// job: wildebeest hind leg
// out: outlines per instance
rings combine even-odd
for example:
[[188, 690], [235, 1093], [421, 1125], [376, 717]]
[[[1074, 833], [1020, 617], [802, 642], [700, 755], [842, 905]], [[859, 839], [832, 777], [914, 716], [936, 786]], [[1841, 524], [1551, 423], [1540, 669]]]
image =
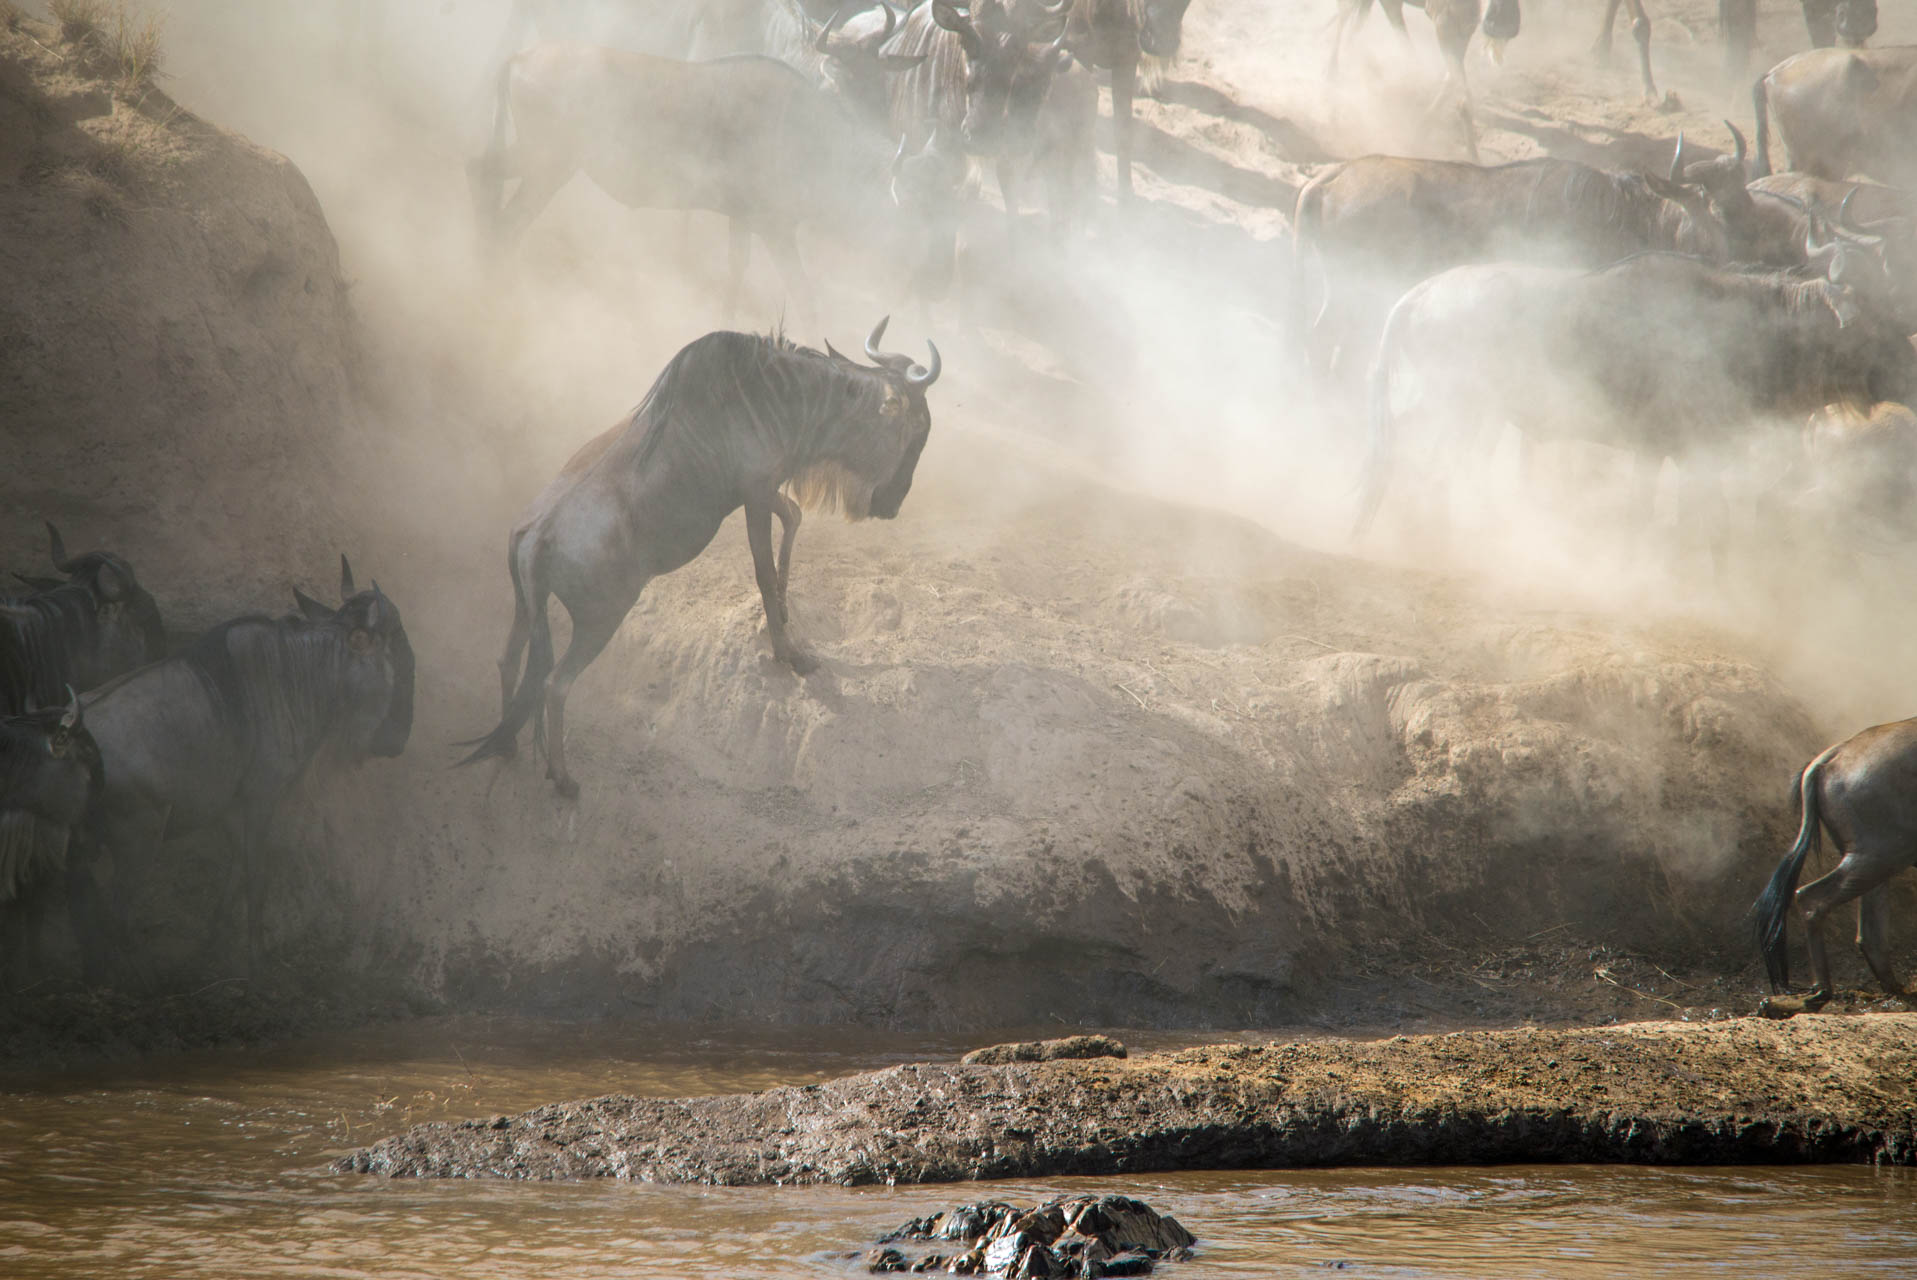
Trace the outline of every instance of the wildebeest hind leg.
[[579, 789], [567, 766], [565, 742], [565, 705], [571, 687], [579, 675], [605, 648], [634, 602], [629, 600], [624, 608], [593, 610], [583, 605], [576, 610], [568, 603], [573, 623], [571, 638], [566, 652], [557, 665], [547, 684], [546, 709], [548, 776], [563, 797], [576, 797]]
[[745, 504], [747, 534], [770, 636], [776, 659], [790, 666], [801, 676], [817, 668], [817, 660], [789, 640], [779, 572], [772, 553], [770, 527], [773, 505], [772, 498], [754, 498]]
[[1909, 993], [1896, 971], [1889, 940], [1890, 891], [1888, 884], [1880, 884], [1860, 896], [1857, 941], [1866, 963], [1885, 990], [1893, 995], [1903, 996]]
[[789, 582], [790, 557], [802, 516], [801, 508], [784, 493], [774, 491], [771, 508], [781, 523], [782, 536], [777, 559], [778, 592], [782, 622], [790, 622], [786, 604]]
[[1904, 865], [1904, 860], [1895, 856], [1885, 857], [1864, 849], [1854, 848], [1846, 852], [1834, 870], [1796, 891], [1794, 903], [1804, 927], [1809, 948], [1813, 987], [1807, 1006], [1828, 998], [1833, 991], [1832, 978], [1822, 927], [1825, 919], [1834, 909], [1877, 888]]
[[569, 159], [561, 162], [548, 162], [528, 169], [522, 176], [518, 186], [498, 217], [495, 245], [503, 247], [515, 243], [529, 225], [544, 209], [575, 172], [575, 167]]

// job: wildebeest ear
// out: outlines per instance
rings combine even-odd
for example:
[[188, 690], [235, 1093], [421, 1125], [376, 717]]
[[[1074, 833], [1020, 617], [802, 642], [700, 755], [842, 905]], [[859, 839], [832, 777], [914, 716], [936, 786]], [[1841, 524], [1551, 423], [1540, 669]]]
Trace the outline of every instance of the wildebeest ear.
[[336, 611], [307, 595], [296, 586], [294, 592], [301, 613], [310, 620], [322, 622], [332, 620], [336, 615]]
[[354, 578], [347, 558], [343, 552], [341, 558], [341, 596], [342, 602], [356, 594]]
[[888, 73], [903, 73], [917, 67], [926, 60], [927, 55], [887, 55], [879, 55], [878, 60], [881, 70]]
[[69, 684], [65, 686], [68, 696], [67, 706], [60, 722], [61, 727], [68, 730], [72, 730], [79, 726], [81, 719], [81, 708], [76, 694], [72, 686]]

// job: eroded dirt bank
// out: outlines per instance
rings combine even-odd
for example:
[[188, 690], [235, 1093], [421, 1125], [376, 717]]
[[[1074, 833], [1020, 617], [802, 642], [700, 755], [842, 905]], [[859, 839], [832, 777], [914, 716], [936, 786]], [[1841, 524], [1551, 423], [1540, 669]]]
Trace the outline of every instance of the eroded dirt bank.
[[907, 1182], [1309, 1165], [1581, 1161], [1672, 1163], [1916, 1161], [1917, 1014], [1866, 1017], [1810, 1016], [1779, 1023], [1748, 1019], [1708, 1025], [1656, 1022], [1600, 1029], [1467, 1032], [1376, 1041], [1214, 1046], [1162, 1056], [990, 1066], [912, 1064], [815, 1085], [720, 1097], [661, 1100], [617, 1096], [540, 1108], [515, 1117], [421, 1126], [341, 1159], [340, 1169], [389, 1175], [573, 1179], [601, 1177], [724, 1185]]

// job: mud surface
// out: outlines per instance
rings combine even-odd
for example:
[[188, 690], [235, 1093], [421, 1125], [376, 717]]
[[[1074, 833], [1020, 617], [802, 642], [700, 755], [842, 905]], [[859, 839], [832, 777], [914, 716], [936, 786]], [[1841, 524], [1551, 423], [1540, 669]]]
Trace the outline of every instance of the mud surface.
[[1602, 1029], [1463, 1032], [1441, 1036], [1202, 1048], [1170, 1055], [1002, 1066], [908, 1065], [815, 1085], [723, 1097], [659, 1100], [616, 1096], [458, 1124], [421, 1126], [344, 1158], [340, 1168], [388, 1175], [546, 1179], [616, 1178], [720, 1185], [915, 1182], [1193, 1169], [1365, 1164], [1593, 1161], [1718, 1164], [1748, 1162], [1916, 1162], [1917, 1014], [1862, 1017], [1804, 1016], [1782, 1023], [1745, 1019], [1705, 1026], [1661, 1021]]

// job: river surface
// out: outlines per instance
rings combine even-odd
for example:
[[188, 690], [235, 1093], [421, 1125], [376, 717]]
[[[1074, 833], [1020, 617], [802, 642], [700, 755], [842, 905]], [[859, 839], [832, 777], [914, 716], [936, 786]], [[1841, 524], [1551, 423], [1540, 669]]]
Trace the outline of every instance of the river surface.
[[[52, 1276], [207, 1277], [416, 1277], [437, 1280], [560, 1280], [573, 1277], [849, 1277], [865, 1273], [846, 1257], [907, 1218], [973, 1199], [1033, 1200], [1076, 1189], [1124, 1192], [1175, 1215], [1200, 1238], [1198, 1259], [1159, 1271], [1175, 1280], [1225, 1276], [1324, 1276], [1328, 1264], [1376, 1277], [1917, 1277], [1917, 1175], [1859, 1167], [1668, 1170], [1624, 1167], [1547, 1167], [1203, 1173], [902, 1188], [693, 1188], [641, 1185], [389, 1180], [328, 1172], [328, 1157], [421, 1120], [481, 1116], [612, 1091], [670, 1096], [762, 1088], [956, 1052], [981, 1042], [856, 1032], [685, 1029], [461, 1019], [431, 1021], [265, 1050], [198, 1055], [48, 1078], [0, 1079], [0, 1276], [15, 1280]], [[1134, 1048], [1169, 1048], [1197, 1037], [1130, 1036]]]

